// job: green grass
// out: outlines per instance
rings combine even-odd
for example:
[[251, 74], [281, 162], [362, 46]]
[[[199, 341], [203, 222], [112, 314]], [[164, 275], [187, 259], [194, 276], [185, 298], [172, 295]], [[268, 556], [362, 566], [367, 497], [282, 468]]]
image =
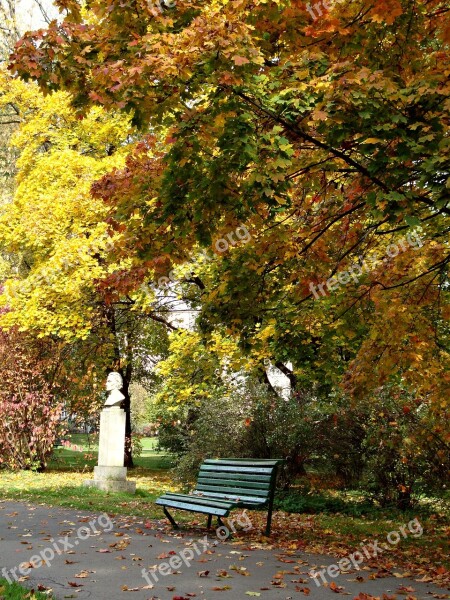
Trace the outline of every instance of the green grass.
[[136, 481], [137, 491], [135, 495], [124, 493], [110, 493], [82, 486], [82, 480], [93, 479], [93, 469], [97, 463], [98, 443], [95, 437], [82, 434], [73, 434], [69, 439], [74, 446], [81, 446], [82, 450], [65, 447], [56, 448], [47, 469], [44, 473], [24, 472], [15, 473], [0, 471], [0, 497], [13, 500], [22, 500], [79, 509], [89, 509], [93, 511], [143, 516], [159, 519], [163, 517], [161, 509], [154, 504], [154, 500], [165, 492], [178, 490], [179, 486], [174, 483], [170, 468], [173, 464], [171, 457], [156, 450], [157, 440], [150, 438], [142, 438], [142, 454], [135, 459], [135, 468], [128, 470], [128, 479]]
[[[98, 448], [98, 435], [74, 434], [65, 437], [73, 446], [78, 446], [82, 448], [81, 452], [75, 449], [68, 447], [59, 447], [55, 449], [51, 460], [48, 466], [50, 471], [65, 471], [70, 470], [83, 471], [88, 470], [92, 471], [97, 462]], [[157, 438], [142, 438], [142, 454], [134, 459], [136, 467], [146, 469], [153, 471], [166, 470], [173, 466], [173, 461], [170, 456], [164, 454], [156, 450], [157, 444]]]
[[278, 492], [274, 505], [276, 509], [294, 513], [325, 514], [339, 514], [351, 517], [376, 517], [382, 515], [389, 517], [401, 515], [405, 518], [409, 517], [414, 518], [418, 510], [424, 517], [440, 512], [448, 515], [450, 506], [449, 502], [450, 494], [446, 494], [439, 498], [430, 498], [424, 496], [417, 501], [417, 506], [410, 509], [401, 511], [395, 505], [382, 507], [374, 501], [369, 499], [362, 491], [354, 490], [329, 489], [327, 490], [321, 489], [310, 492], [304, 490], [300, 491], [293, 488], [290, 492]]
[[32, 590], [28, 590], [16, 583], [11, 584], [4, 579], [0, 579], [0, 599], [3, 600], [50, 600], [54, 597]]

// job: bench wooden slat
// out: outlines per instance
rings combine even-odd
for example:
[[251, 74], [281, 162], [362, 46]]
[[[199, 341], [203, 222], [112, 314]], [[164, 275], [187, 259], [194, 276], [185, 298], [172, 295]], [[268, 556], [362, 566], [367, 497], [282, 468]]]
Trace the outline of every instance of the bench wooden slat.
[[201, 491], [208, 492], [212, 494], [216, 493], [232, 495], [237, 497], [242, 496], [252, 496], [259, 497], [263, 499], [267, 498], [270, 490], [256, 490], [247, 488], [237, 487], [215, 486], [208, 485], [202, 484], [197, 484], [196, 491]]
[[[237, 469], [237, 465], [220, 465], [220, 467], [217, 465], [207, 465], [203, 464], [201, 467], [201, 471], [214, 472], [230, 472], [235, 473]], [[271, 467], [267, 468], [260, 466], [256, 467], [239, 467], [239, 473], [262, 474], [271, 475], [273, 468]]]
[[197, 485], [195, 492], [207, 492], [211, 495], [218, 494], [224, 494], [235, 497], [244, 496], [250, 496], [259, 498], [263, 500], [267, 498], [270, 494], [270, 490], [265, 491], [261, 490], [253, 490], [248, 488], [228, 487], [223, 486], [223, 487], [203, 485]]
[[246, 473], [244, 474], [240, 473], [222, 472], [224, 473], [207, 471], [200, 470], [198, 477], [198, 480], [202, 479], [213, 480], [211, 479], [224, 480], [235, 480], [239, 482], [257, 483], [261, 483], [265, 488], [270, 484], [272, 475], [266, 475], [252, 474]]
[[232, 486], [236, 485], [239, 487], [243, 487], [251, 489], [258, 489], [265, 490], [270, 487], [270, 478], [267, 482], [259, 481], [250, 481], [246, 479], [239, 478], [236, 476], [233, 480], [226, 474], [222, 477], [218, 476], [208, 477], [210, 476], [199, 475], [198, 480], [198, 484], [225, 486]]
[[230, 465], [234, 466], [243, 467], [247, 466], [252, 467], [260, 465], [266, 467], [272, 468], [278, 465], [280, 461], [279, 460], [261, 459], [207, 459], [203, 461], [203, 465]]
[[228, 516], [231, 509], [212, 507], [207, 505], [193, 504], [188, 504], [187, 502], [183, 502], [171, 500], [167, 499], [164, 503], [156, 503], [165, 507], [167, 506], [178, 509], [185, 510], [192, 512], [198, 512], [210, 515], [219, 516]]
[[230, 505], [237, 503], [232, 499], [228, 500], [222, 496], [217, 498], [216, 500], [212, 498], [200, 496], [196, 494], [175, 494], [167, 493], [162, 497], [158, 499], [157, 504], [163, 504], [158, 501], [162, 500], [165, 501], [166, 499], [176, 501], [183, 501], [188, 503], [209, 506], [214, 506], [218, 508], [230, 507]]
[[242, 506], [245, 504], [256, 504], [261, 507], [267, 503], [267, 498], [241, 495], [237, 496], [227, 493], [206, 492], [202, 492], [204, 496], [212, 499], [214, 498], [221, 499], [219, 498], [228, 499]]

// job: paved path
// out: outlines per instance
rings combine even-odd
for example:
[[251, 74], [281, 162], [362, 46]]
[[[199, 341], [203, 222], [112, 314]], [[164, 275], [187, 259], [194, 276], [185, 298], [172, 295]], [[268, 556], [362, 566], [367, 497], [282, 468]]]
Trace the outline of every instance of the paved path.
[[[242, 543], [218, 542], [214, 534], [207, 538], [192, 530], [170, 535], [162, 522], [147, 522], [141, 518], [122, 517], [111, 520], [105, 515], [0, 500], [0, 571], [12, 578], [11, 570], [15, 569], [16, 577], [25, 577], [23, 585], [36, 588], [40, 585], [52, 589], [57, 600], [72, 598], [100, 600], [132, 599], [139, 600], [187, 600], [193, 598], [209, 600], [259, 597], [263, 600], [285, 600], [307, 596], [312, 599], [333, 599], [336, 592], [355, 598], [362, 592], [382, 599], [384, 593], [390, 598], [416, 598], [421, 600], [448, 597], [442, 588], [429, 584], [389, 576], [370, 579], [374, 569], [342, 574], [335, 578], [327, 576], [328, 586], [317, 586], [309, 574], [310, 569], [319, 569], [337, 562], [337, 558], [307, 554], [299, 551], [289, 555], [280, 551], [247, 548]], [[151, 566], [161, 569], [151, 574]], [[39, 567], [42, 557], [48, 562]], [[26, 575], [19, 574], [18, 565]]]

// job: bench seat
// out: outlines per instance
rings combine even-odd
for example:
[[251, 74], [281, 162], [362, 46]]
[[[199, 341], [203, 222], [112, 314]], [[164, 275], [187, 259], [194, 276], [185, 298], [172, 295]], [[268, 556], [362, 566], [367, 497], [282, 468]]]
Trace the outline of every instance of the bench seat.
[[156, 501], [156, 504], [164, 506], [168, 506], [193, 512], [199, 512], [207, 514], [211, 514], [217, 516], [228, 516], [229, 512], [238, 505], [235, 503], [224, 499], [216, 500], [212, 498], [207, 498], [193, 494], [184, 494], [166, 493]]

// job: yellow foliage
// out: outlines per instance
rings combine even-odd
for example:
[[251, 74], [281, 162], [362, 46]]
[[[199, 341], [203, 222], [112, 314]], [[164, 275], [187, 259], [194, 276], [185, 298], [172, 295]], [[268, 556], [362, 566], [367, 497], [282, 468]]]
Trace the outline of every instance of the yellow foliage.
[[20, 262], [4, 283], [4, 291], [0, 299], [1, 304], [10, 310], [1, 319], [2, 326], [18, 325], [22, 329], [35, 329], [40, 335], [55, 334], [66, 338], [88, 336], [95, 312], [96, 283], [120, 266], [108, 261], [108, 253], [118, 241], [119, 235], [110, 238], [106, 222], [108, 207], [102, 200], [93, 198], [90, 192], [91, 185], [110, 170], [123, 166], [127, 150], [126, 142], [130, 127], [128, 116], [107, 114], [100, 107], [93, 108], [81, 121], [70, 106], [68, 93], [59, 92], [44, 97], [35, 86], [16, 80], [0, 70], [0, 107], [12, 103], [18, 108], [23, 123], [13, 137], [13, 144], [19, 151], [17, 185], [13, 201], [3, 206], [0, 215], [0, 244], [9, 253], [16, 253]]

